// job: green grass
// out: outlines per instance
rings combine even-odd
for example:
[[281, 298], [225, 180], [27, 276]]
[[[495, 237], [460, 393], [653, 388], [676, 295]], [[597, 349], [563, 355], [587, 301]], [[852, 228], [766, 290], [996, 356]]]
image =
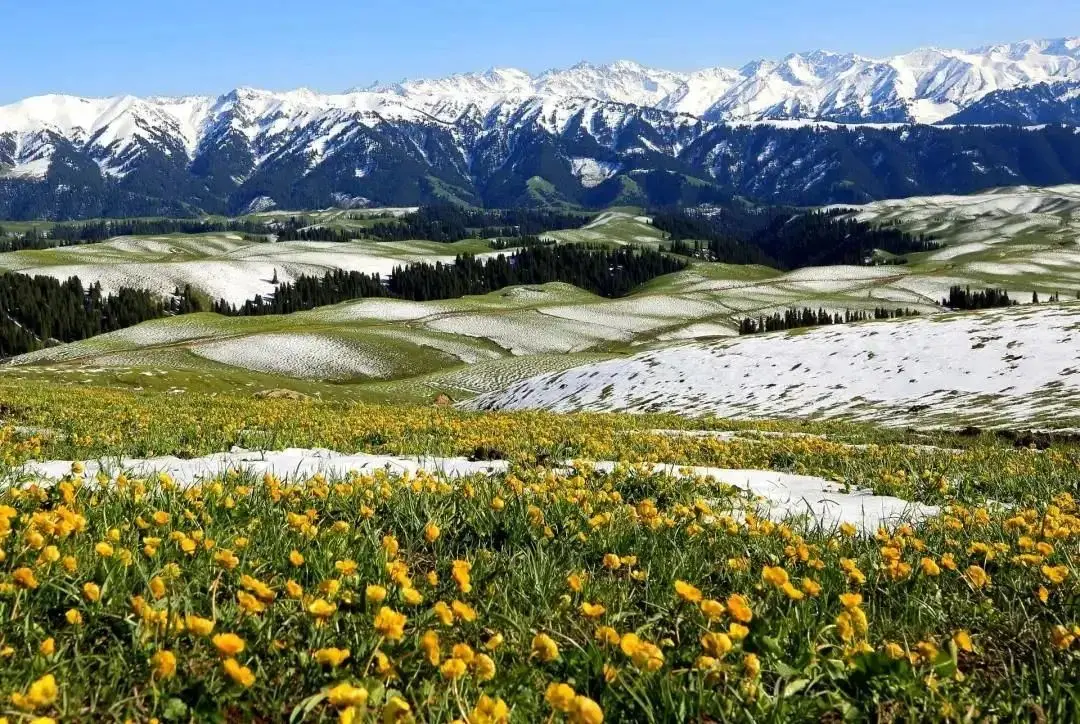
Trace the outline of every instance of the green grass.
[[[353, 313], [365, 305], [344, 304], [282, 318], [169, 320], [152, 324], [176, 330], [197, 322], [207, 328], [193, 338], [157, 343], [108, 336], [37, 355], [35, 364], [3, 370], [0, 375], [56, 375], [58, 380], [105, 379], [131, 386], [151, 362], [168, 375], [175, 364], [176, 388], [193, 384], [191, 374], [210, 376], [228, 371], [230, 381], [252, 375], [256, 385], [296, 386], [298, 380], [210, 362], [191, 351], [204, 343], [247, 337], [254, 343], [263, 335], [317, 333], [364, 348], [386, 367], [378, 380], [365, 379], [330, 385], [330, 391], [351, 398], [375, 387], [380, 395], [399, 390], [408, 400], [423, 399], [436, 380], [457, 380], [472, 367], [491, 371], [492, 377], [465, 384], [462, 390], [439, 389], [455, 398], [498, 382], [520, 379], [494, 370], [547, 370], [545, 359], [562, 355], [567, 366], [590, 360], [590, 355], [621, 355], [690, 338], [709, 338], [731, 334], [743, 317], [770, 314], [792, 307], [864, 310], [880, 306], [913, 308], [927, 315], [941, 312], [937, 304], [953, 283], [1004, 287], [1023, 302], [1036, 290], [1044, 300], [1055, 290], [1071, 299], [1080, 278], [1080, 252], [1075, 250], [1072, 215], [1080, 202], [1062, 201], [1056, 191], [1031, 192], [1044, 199], [1028, 213], [972, 216], [954, 201], [910, 204], [898, 209], [884, 202], [862, 212], [882, 222], [901, 221], [910, 232], [935, 234], [950, 249], [976, 241], [987, 246], [951, 259], [940, 259], [941, 251], [911, 256], [908, 265], [876, 268], [826, 268], [786, 274], [763, 267], [693, 262], [686, 271], [656, 279], [623, 300], [605, 300], [564, 285], [545, 285], [541, 292], [506, 290], [481, 297], [434, 302], [417, 318], [399, 319]], [[146, 270], [147, 275], [185, 273], [196, 286], [206, 283], [207, 269], [249, 266], [264, 278], [272, 268], [306, 274], [359, 259], [388, 264], [491, 252], [484, 239], [447, 244], [423, 241], [349, 243], [331, 246], [314, 258], [304, 242], [286, 244], [248, 243], [221, 234], [156, 236], [141, 243], [121, 239], [83, 247], [0, 254], [0, 268], [46, 271], [61, 264], [76, 270]], [[585, 228], [546, 233], [562, 243], [664, 247], [663, 234], [645, 222], [636, 207], [618, 207], [599, 214]], [[376, 220], [349, 218], [369, 212], [334, 210], [303, 213], [306, 223], [362, 227]], [[1077, 254], [1077, 263], [1043, 264], [1038, 275], [1015, 265], [1032, 264], [1048, 252]], [[1009, 275], [994, 275], [971, 264], [1013, 264]], [[535, 366], [510, 353], [519, 342], [535, 352]], [[142, 348], [156, 356], [143, 362], [136, 353]], [[252, 216], [264, 220], [290, 214], [284, 212]], [[560, 355], [572, 343], [575, 352]]]
[[[0, 568], [0, 681], [6, 717], [50, 716], [61, 721], [338, 721], [386, 721], [388, 701], [400, 696], [418, 721], [474, 720], [482, 694], [503, 704], [510, 722], [598, 721], [678, 721], [1073, 721], [1080, 713], [1078, 599], [1080, 588], [1080, 511], [1073, 496], [1080, 449], [1069, 442], [1037, 455], [989, 435], [965, 437], [821, 422], [688, 420], [672, 416], [468, 414], [431, 406], [380, 406], [321, 400], [257, 400], [245, 390], [172, 395], [0, 380], [0, 521], [5, 543]], [[483, 450], [511, 460], [512, 471], [457, 479], [423, 473], [406, 478], [381, 470], [286, 480], [240, 471], [215, 471], [194, 487], [176, 486], [168, 478], [90, 477], [78, 466], [46, 485], [23, 487], [31, 478], [19, 465], [28, 458], [90, 460], [159, 455], [194, 456], [235, 446], [273, 449], [297, 446], [402, 455], [461, 455]], [[760, 502], [730, 487], [680, 474], [657, 475], [628, 464], [645, 460], [805, 473], [945, 506], [941, 515], [863, 534], [795, 518], [770, 520]], [[732, 440], [656, 434], [671, 428], [742, 431]], [[625, 460], [613, 473], [560, 462], [567, 458]], [[342, 681], [352, 686], [353, 702], [329, 692]], [[321, 662], [333, 648], [349, 653], [336, 666]], [[559, 683], [574, 690], [567, 698], [546, 693]], [[229, 649], [226, 632], [243, 639], [243, 651]], [[441, 622], [439, 601], [459, 612]], [[954, 449], [909, 448], [908, 443], [934, 443]]]

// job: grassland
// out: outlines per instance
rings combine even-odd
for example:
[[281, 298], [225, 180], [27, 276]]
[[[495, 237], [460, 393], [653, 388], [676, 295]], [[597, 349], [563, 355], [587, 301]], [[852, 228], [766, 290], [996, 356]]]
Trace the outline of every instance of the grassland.
[[[1075, 303], [946, 315], [936, 303], [952, 283], [1005, 286], [1017, 297], [1078, 289], [1075, 190], [1066, 188], [875, 204], [856, 213], [939, 236], [948, 246], [899, 266], [777, 270], [699, 262], [614, 301], [562, 284], [509, 288], [489, 295], [426, 303], [369, 298], [283, 317], [229, 318], [204, 313], [160, 320], [11, 360], [0, 372], [0, 720], [36, 722], [583, 722], [1077, 721], [1080, 713], [1080, 447], [1070, 431], [1031, 435], [942, 428], [969, 421], [1063, 427], [1076, 403]], [[237, 295], [268, 288], [270, 279], [331, 268], [375, 269], [486, 249], [483, 243], [252, 243], [216, 234], [114, 240], [84, 247], [0, 255], [1, 267], [167, 287], [189, 280], [208, 293], [226, 287]], [[923, 318], [733, 339], [738, 319], [796, 306], [854, 309], [901, 305], [923, 311]], [[600, 214], [584, 229], [551, 233], [561, 243], [664, 244], [633, 208]], [[507, 392], [525, 407], [610, 408], [613, 412], [469, 411], [446, 401], [487, 405]], [[311, 213], [310, 223], [365, 224], [344, 211]], [[888, 427], [844, 421], [870, 416]], [[625, 414], [627, 408], [681, 413]]]
[[[951, 285], [1002, 286], [1024, 302], [1036, 291], [1044, 301], [1055, 292], [1070, 300], [1080, 288], [1080, 253], [1075, 247], [1080, 200], [1074, 187], [1050, 189], [1011, 189], [970, 197], [939, 197], [875, 203], [854, 212], [861, 218], [899, 224], [914, 232], [933, 234], [946, 248], [912, 257], [900, 266], [811, 268], [790, 272], [696, 261], [686, 271], [657, 279], [624, 299], [606, 300], [563, 285], [509, 289], [486, 296], [420, 304], [368, 299], [281, 318], [229, 319], [205, 315], [165, 320], [20, 358], [0, 371], [7, 378], [53, 379], [66, 383], [182, 391], [283, 388], [345, 399], [429, 401], [442, 393], [457, 401], [504, 389], [527, 378], [601, 360], [626, 357], [689, 342], [709, 342], [734, 336], [740, 319], [803, 306], [837, 311], [906, 306], [928, 316], [942, 312], [939, 302]], [[240, 299], [271, 292], [274, 273], [282, 280], [335, 268], [385, 272], [408, 261], [447, 261], [456, 254], [489, 252], [484, 239], [444, 245], [430, 242], [254, 243], [222, 234], [115, 240], [80, 247], [0, 254], [0, 268], [102, 281], [106, 288], [129, 283], [164, 291], [188, 282], [214, 297]], [[663, 246], [663, 238], [635, 208], [604, 211], [583, 228], [547, 234], [561, 243]], [[334, 226], [372, 223], [353, 212], [331, 211], [304, 213], [309, 222]], [[262, 221], [295, 214], [272, 211], [257, 217]]]
[[[1080, 663], [1080, 519], [1074, 497], [1080, 450], [1067, 441], [1037, 454], [990, 434], [917, 433], [832, 422], [743, 422], [613, 414], [469, 413], [431, 406], [379, 406], [327, 400], [256, 399], [244, 391], [173, 395], [0, 379], [0, 527], [4, 531], [0, 576], [0, 685], [3, 716], [64, 721], [564, 721], [951, 721], [1074, 720], [1080, 711], [1076, 672]], [[862, 489], [936, 507], [915, 518], [888, 520], [879, 530], [778, 511], [744, 490], [678, 470], [683, 463], [820, 476], [853, 493]], [[175, 455], [188, 459], [238, 446], [259, 450], [320, 447], [423, 461], [434, 455], [497, 458], [491, 471], [395, 473], [375, 465], [349, 473], [251, 473], [238, 464], [204, 468], [198, 481], [125, 471], [132, 457]], [[24, 464], [33, 459], [78, 461], [51, 464], [46, 474]], [[642, 462], [674, 464], [663, 474]], [[624, 461], [613, 469], [589, 461]]]

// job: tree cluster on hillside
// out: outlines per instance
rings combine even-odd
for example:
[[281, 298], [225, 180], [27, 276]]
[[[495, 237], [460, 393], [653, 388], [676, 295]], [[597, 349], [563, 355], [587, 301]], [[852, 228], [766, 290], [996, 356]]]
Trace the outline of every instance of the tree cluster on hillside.
[[336, 270], [321, 276], [301, 276], [292, 282], [280, 284], [272, 297], [258, 296], [237, 307], [222, 300], [214, 304], [214, 311], [222, 314], [246, 316], [290, 313], [364, 297], [390, 297], [415, 301], [449, 299], [489, 293], [508, 286], [527, 284], [540, 284], [557, 281], [571, 284], [605, 297], [620, 297], [651, 279], [683, 269], [687, 265], [678, 259], [655, 251], [624, 248], [613, 250], [588, 248], [577, 246], [538, 246], [522, 249], [509, 256], [502, 254], [482, 260], [470, 255], [458, 256], [453, 264], [418, 263], [395, 268], [388, 277]]
[[488, 241], [488, 246], [494, 250], [505, 250], [515, 248], [524, 248], [536, 246], [552, 246], [558, 243], [555, 239], [530, 235], [530, 236], [502, 238], [493, 238]]
[[930, 236], [910, 234], [893, 225], [877, 225], [846, 218], [849, 212], [839, 209], [806, 213], [784, 207], [766, 207], [748, 211], [734, 207], [718, 209], [672, 209], [654, 212], [652, 224], [669, 235], [673, 252], [691, 256], [704, 256], [713, 261], [737, 264], [756, 263], [787, 270], [801, 267], [867, 263], [880, 250], [899, 255], [939, 248]]
[[264, 235], [272, 232], [267, 226], [256, 222], [232, 220], [218, 221], [191, 219], [131, 219], [127, 220], [105, 220], [71, 224], [58, 224], [43, 230], [33, 228], [21, 234], [6, 234], [0, 226], [0, 252], [28, 249], [41, 249], [101, 242], [119, 236], [151, 236], [177, 233], [194, 234], [217, 232], [238, 233], [248, 235]]
[[762, 315], [756, 318], [747, 317], [741, 320], [739, 326], [739, 334], [743, 335], [810, 327], [842, 324], [872, 320], [882, 320], [915, 316], [919, 315], [918, 311], [906, 308], [891, 309], [880, 307], [873, 310], [845, 310], [843, 314], [829, 312], [823, 309], [814, 310], [809, 308], [793, 308], [770, 315]]
[[104, 294], [99, 282], [85, 288], [78, 276], [62, 281], [46, 276], [31, 276], [15, 273], [0, 274], [0, 357], [7, 357], [32, 351], [60, 342], [71, 342], [127, 327], [182, 310], [200, 312], [201, 308], [188, 288], [165, 304], [154, 292], [121, 287], [115, 294]]
[[402, 217], [395, 223], [378, 223], [373, 225], [371, 234], [381, 239], [390, 240], [424, 239], [435, 241], [452, 242], [472, 238], [518, 237], [536, 235], [546, 231], [577, 228], [586, 224], [591, 217], [586, 214], [546, 209], [512, 208], [499, 210], [495, 209], [473, 209], [447, 204], [421, 206], [417, 211]]
[[955, 310], [974, 310], [1014, 306], [1018, 303], [1009, 297], [1008, 292], [1002, 289], [988, 289], [972, 291], [970, 287], [962, 287], [957, 285], [950, 287], [948, 298], [942, 299], [942, 306]]
[[363, 228], [344, 228], [309, 224], [305, 217], [292, 217], [278, 222], [278, 240], [290, 240], [344, 242], [356, 239], [369, 239], [382, 241], [425, 240], [440, 242], [453, 242], [474, 238], [518, 238], [534, 236], [545, 231], [581, 227], [591, 218], [585, 214], [528, 208], [496, 210], [473, 209], [449, 204], [422, 206], [416, 211], [397, 218], [382, 220]]

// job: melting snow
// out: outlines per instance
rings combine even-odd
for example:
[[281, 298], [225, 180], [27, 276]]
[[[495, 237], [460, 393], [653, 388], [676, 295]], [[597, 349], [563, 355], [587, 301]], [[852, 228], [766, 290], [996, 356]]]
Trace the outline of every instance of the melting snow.
[[[92, 462], [85, 463], [85, 475], [92, 480], [100, 470], [111, 475], [124, 471], [131, 477], [146, 477], [165, 472], [179, 485], [187, 486], [232, 470], [261, 477], [266, 473], [288, 480], [306, 479], [320, 473], [330, 477], [341, 477], [353, 471], [364, 473], [386, 470], [396, 474], [414, 474], [421, 470], [449, 478], [502, 473], [509, 468], [505, 461], [470, 461], [462, 458], [406, 457], [359, 454], [348, 455], [322, 449], [293, 449], [274, 452], [263, 452], [239, 450], [190, 459], [168, 457]], [[740, 488], [761, 497], [764, 510], [776, 520], [804, 516], [817, 525], [829, 530], [842, 522], [851, 522], [867, 532], [875, 531], [880, 524], [923, 518], [936, 514], [939, 509], [865, 491], [843, 492], [839, 485], [820, 478], [769, 471], [728, 469], [657, 464], [654, 471], [678, 477], [685, 472]], [[23, 467], [24, 474], [51, 483], [70, 473], [72, 461], [30, 462]], [[617, 465], [612, 462], [598, 462], [594, 467], [609, 472]]]
[[1007, 417], [1011, 422], [1075, 416], [1080, 394], [1080, 306], [1062, 305], [971, 313], [944, 318], [926, 318], [838, 326], [671, 347], [526, 380], [500, 392], [486, 394], [464, 404], [473, 409], [517, 409], [662, 411], [746, 418], [819, 415], [879, 420], [896, 426], [935, 418], [987, 422]]
[[319, 334], [287, 334], [283, 333], [234, 338], [193, 346], [192, 351], [200, 356], [225, 364], [268, 373], [311, 379], [347, 379], [361, 376], [380, 377], [389, 373], [386, 364], [375, 354], [341, 340]]

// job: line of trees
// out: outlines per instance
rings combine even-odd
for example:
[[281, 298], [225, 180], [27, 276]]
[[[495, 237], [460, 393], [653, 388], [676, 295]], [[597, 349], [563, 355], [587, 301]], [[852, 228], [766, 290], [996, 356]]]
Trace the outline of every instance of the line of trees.
[[544, 238], [534, 235], [524, 236], [525, 237], [497, 238], [489, 239], [488, 246], [494, 250], [505, 250], [513, 248], [523, 248], [537, 246], [551, 246], [557, 244], [556, 240], [549, 238]]
[[614, 250], [569, 246], [535, 246], [481, 260], [471, 255], [458, 256], [452, 264], [419, 263], [395, 268], [387, 278], [354, 271], [333, 271], [321, 276], [301, 276], [292, 282], [280, 284], [272, 297], [257, 296], [237, 307], [220, 299], [212, 310], [224, 315], [242, 316], [285, 314], [365, 297], [388, 297], [417, 301], [448, 299], [489, 293], [508, 286], [545, 283], [557, 281], [571, 284], [605, 297], [620, 297], [653, 278], [685, 269], [687, 262], [652, 250], [637, 250], [625, 247]]
[[807, 213], [787, 207], [756, 208], [751, 210], [727, 207], [703, 209], [669, 209], [652, 213], [652, 224], [668, 234], [673, 252], [720, 262], [736, 264], [761, 264], [784, 270], [813, 266], [869, 263], [878, 249], [898, 255], [937, 249], [940, 245], [930, 236], [909, 234], [894, 224], [877, 225], [846, 218], [850, 212], [840, 209]]
[[422, 206], [416, 211], [397, 218], [377, 222], [365, 228], [347, 229], [308, 225], [303, 217], [278, 221], [278, 240], [292, 240], [344, 242], [354, 239], [366, 239], [393, 241], [418, 239], [442, 242], [454, 242], [472, 238], [518, 238], [535, 236], [546, 231], [580, 227], [588, 222], [590, 216], [586, 214], [554, 210], [521, 208], [497, 210], [468, 208], [448, 204]]
[[548, 231], [581, 227], [591, 219], [590, 215], [574, 212], [546, 209], [514, 208], [498, 210], [488, 209], [473, 209], [447, 204], [420, 207], [416, 212], [403, 216], [395, 222], [374, 224], [370, 229], [373, 236], [386, 240], [425, 239], [435, 241], [451, 242], [472, 238], [518, 237], [533, 236]]
[[880, 307], [873, 310], [846, 310], [842, 313], [832, 313], [820, 308], [816, 311], [809, 308], [793, 308], [770, 315], [762, 315], [756, 318], [747, 317], [741, 320], [739, 326], [739, 334], [744, 335], [818, 326], [834, 325], [873, 320], [882, 320], [918, 316], [920, 312], [907, 308], [892, 309]]
[[982, 290], [972, 291], [970, 287], [962, 287], [957, 285], [950, 288], [948, 297], [942, 300], [942, 306], [954, 310], [972, 310], [1014, 306], [1018, 303], [1010, 298], [1006, 290], [990, 288]]

